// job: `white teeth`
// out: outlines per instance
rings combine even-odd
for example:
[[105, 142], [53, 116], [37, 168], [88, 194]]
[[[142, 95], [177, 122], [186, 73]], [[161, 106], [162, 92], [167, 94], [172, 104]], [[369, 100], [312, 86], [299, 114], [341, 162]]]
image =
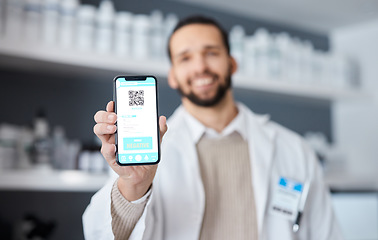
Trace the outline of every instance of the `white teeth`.
[[194, 81], [194, 85], [197, 86], [202, 86], [207, 85], [211, 83], [212, 83], [212, 79], [208, 78], [200, 78], [202, 79], [197, 79]]

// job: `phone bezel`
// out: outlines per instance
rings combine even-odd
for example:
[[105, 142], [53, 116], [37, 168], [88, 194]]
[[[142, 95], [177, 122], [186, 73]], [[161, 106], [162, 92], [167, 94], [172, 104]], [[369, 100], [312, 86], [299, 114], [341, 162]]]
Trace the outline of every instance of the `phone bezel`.
[[153, 162], [143, 163], [139, 163], [135, 162], [131, 163], [122, 163], [119, 161], [118, 152], [118, 131], [115, 132], [116, 157], [116, 161], [118, 165], [123, 166], [149, 165], [154, 165], [159, 163], [161, 158], [160, 141], [160, 135], [159, 118], [158, 97], [158, 82], [156, 77], [152, 75], [132, 75], [134, 76], [118, 75], [120, 76], [116, 76], [113, 80], [113, 93], [114, 111], [117, 115], [117, 95], [116, 80], [119, 78], [123, 78], [127, 81], [144, 81], [149, 77], [154, 79], [155, 81], [156, 109], [156, 115], [157, 133], [158, 157], [157, 161]]

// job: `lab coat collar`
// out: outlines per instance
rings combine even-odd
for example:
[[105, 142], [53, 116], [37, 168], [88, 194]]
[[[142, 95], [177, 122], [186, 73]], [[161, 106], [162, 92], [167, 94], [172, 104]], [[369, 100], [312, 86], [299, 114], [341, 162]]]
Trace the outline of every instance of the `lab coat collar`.
[[230, 135], [234, 132], [238, 133], [242, 136], [244, 140], [248, 141], [248, 135], [245, 130], [246, 128], [246, 113], [244, 108], [239, 108], [240, 103], [237, 103], [238, 113], [236, 117], [231, 121], [221, 133], [216, 132], [215, 130], [207, 127], [203, 125], [203, 124], [190, 114], [183, 107], [183, 111], [185, 118], [186, 123], [190, 130], [190, 134], [194, 144], [197, 144], [201, 137], [204, 135], [211, 138], [217, 138]]

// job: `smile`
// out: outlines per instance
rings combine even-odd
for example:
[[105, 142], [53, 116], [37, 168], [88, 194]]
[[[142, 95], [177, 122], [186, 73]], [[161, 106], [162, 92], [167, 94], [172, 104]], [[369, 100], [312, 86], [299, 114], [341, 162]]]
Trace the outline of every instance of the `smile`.
[[212, 78], [197, 78], [199, 79], [195, 79], [193, 82], [193, 86], [196, 87], [200, 87], [212, 84], [214, 81], [214, 79]]

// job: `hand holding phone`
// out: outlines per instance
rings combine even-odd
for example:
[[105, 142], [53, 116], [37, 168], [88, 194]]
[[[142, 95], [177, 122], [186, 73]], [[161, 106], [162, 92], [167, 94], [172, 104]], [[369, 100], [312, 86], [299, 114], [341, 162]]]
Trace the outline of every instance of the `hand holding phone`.
[[146, 165], [155, 164], [160, 161], [160, 146], [159, 137], [158, 114], [157, 81], [155, 77], [151, 76], [119, 76], [114, 79], [114, 92], [113, 96], [115, 103], [115, 111], [117, 115], [117, 131], [115, 137], [115, 143], [117, 147], [116, 158], [117, 163], [122, 166], [131, 165]]
[[[129, 166], [122, 166], [116, 163], [116, 156], [115, 137], [117, 116], [114, 112], [115, 107], [113, 101], [110, 101], [106, 107], [106, 111], [98, 111], [94, 117], [96, 124], [94, 127], [94, 133], [98, 136], [102, 143], [101, 152], [104, 157], [112, 169], [119, 175], [118, 186], [119, 189], [122, 194], [127, 200], [132, 201], [139, 199], [145, 194], [151, 185], [157, 169], [157, 164], [153, 165]], [[160, 143], [162, 138], [167, 130], [166, 119], [163, 115], [159, 119], [160, 139]]]

